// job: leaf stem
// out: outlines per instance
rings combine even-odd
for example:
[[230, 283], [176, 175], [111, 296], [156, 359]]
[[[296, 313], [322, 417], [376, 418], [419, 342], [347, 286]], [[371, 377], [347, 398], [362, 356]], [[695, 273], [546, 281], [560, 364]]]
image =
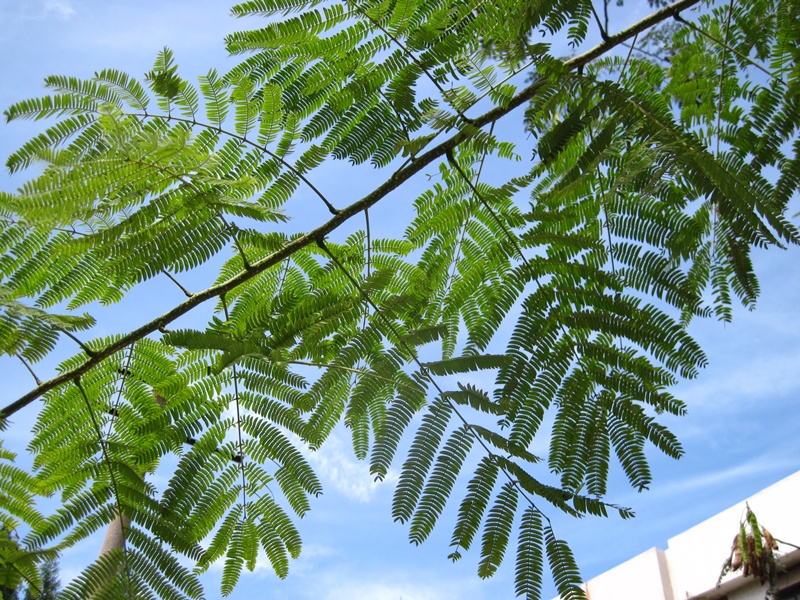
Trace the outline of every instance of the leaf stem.
[[176, 278], [167, 271], [162, 269], [162, 273], [166, 275], [184, 294], [184, 295], [191, 298], [193, 294], [186, 289]]
[[[238, 455], [242, 481], [243, 521], [247, 519], [247, 489], [245, 467], [245, 459], [242, 429], [238, 376], [236, 365], [232, 365], [232, 374], [234, 390], [234, 397], [236, 416], [236, 421], [238, 440]], [[225, 294], [221, 294], [221, 299], [226, 323], [230, 320], [227, 301]]]
[[121, 550], [125, 559], [125, 566], [129, 576], [129, 569], [126, 539], [125, 532], [126, 527], [120, 499], [119, 486], [116, 476], [112, 467], [105, 440], [88, 396], [79, 377], [73, 377], [73, 383], [78, 389], [85, 403], [98, 438], [98, 443], [100, 447], [104, 462], [108, 470], [114, 496], [115, 509], [119, 519], [122, 542]]
[[687, 26], [698, 33], [699, 33], [711, 41], [734, 53], [746, 62], [750, 64], [772, 78], [784, 83], [781, 77], [776, 75], [744, 54], [727, 44], [726, 42], [719, 40], [694, 24], [684, 19], [678, 14], [677, 14], [672, 17], [677, 21]]
[[245, 137], [224, 129], [220, 127], [198, 121], [171, 115], [160, 115], [148, 113], [131, 113], [130, 116], [158, 119], [185, 123], [203, 128], [212, 130], [249, 145], [255, 148], [279, 162], [283, 166], [294, 174], [314, 192], [324, 203], [331, 214], [335, 215], [339, 212], [327, 198], [295, 167], [280, 156], [268, 149], [267, 147], [252, 141]]
[[26, 360], [23, 356], [17, 354], [18, 359], [19, 359], [33, 377], [37, 385], [41, 385], [42, 382], [33, 370], [30, 364]]
[[80, 347], [82, 351], [90, 357], [95, 356], [96, 352], [90, 348], [83, 342], [73, 334], [65, 329], [57, 328], [58, 332], [59, 331], [71, 339]]

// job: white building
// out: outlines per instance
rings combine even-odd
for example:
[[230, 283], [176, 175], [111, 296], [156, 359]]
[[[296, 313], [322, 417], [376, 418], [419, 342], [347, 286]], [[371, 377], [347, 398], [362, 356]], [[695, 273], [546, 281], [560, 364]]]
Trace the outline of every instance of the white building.
[[800, 546], [800, 472], [797, 472], [723, 512], [668, 540], [668, 549], [653, 548], [585, 583], [584, 589], [589, 600], [764, 600], [767, 587], [751, 576], [744, 577], [741, 570], [727, 574], [718, 587], [717, 582], [724, 562], [731, 554], [731, 545], [749, 506], [762, 525], [766, 526], [774, 537], [781, 540], [775, 553], [779, 567], [778, 587], [781, 591], [777, 598], [781, 600], [800, 600], [800, 550], [795, 546]]

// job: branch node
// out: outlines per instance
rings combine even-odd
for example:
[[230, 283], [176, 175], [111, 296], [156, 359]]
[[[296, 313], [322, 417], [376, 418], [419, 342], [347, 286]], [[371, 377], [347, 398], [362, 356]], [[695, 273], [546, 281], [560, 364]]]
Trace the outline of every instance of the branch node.
[[161, 271], [183, 292], [185, 296], [190, 298], [194, 295], [184, 287], [172, 274], [165, 270]]
[[74, 341], [89, 358], [94, 358], [98, 356], [98, 353], [93, 350], [89, 347], [83, 342], [69, 331], [65, 329], [59, 328], [57, 329], [68, 337]]

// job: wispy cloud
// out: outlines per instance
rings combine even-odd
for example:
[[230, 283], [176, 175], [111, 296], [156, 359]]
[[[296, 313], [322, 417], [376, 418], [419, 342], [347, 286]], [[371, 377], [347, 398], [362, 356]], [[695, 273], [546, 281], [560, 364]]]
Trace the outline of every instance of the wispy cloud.
[[[80, 37], [82, 42], [93, 48], [101, 49], [104, 53], [114, 55], [127, 53], [144, 54], [151, 60], [151, 53], [167, 46], [174, 50], [179, 64], [183, 66], [192, 58], [185, 53], [190, 50], [203, 52], [207, 61], [210, 48], [216, 51], [217, 57], [226, 55], [222, 41], [225, 35], [244, 24], [230, 17], [227, 4], [198, 0], [198, 10], [187, 11], [185, 4], [163, 3], [153, 10], [142, 13], [135, 3], [110, 3], [98, 8], [98, 13], [88, 15], [85, 21], [69, 33], [68, 40], [73, 43]], [[50, 10], [56, 11], [62, 3], [67, 11], [71, 0], [44, 0], [54, 5]], [[111, 28], [102, 26], [109, 22], [120, 23], [118, 27]], [[180, 27], [175, 28], [175, 23], [181, 23]]]
[[72, 0], [31, 0], [24, 2], [8, 2], [4, 0], [0, 0], [0, 16], [5, 22], [24, 21], [38, 21], [53, 18], [64, 20], [71, 19], [77, 12]]
[[[302, 550], [298, 559], [291, 561], [289, 568], [291, 576], [295, 580], [305, 574], [310, 574], [318, 568], [319, 559], [336, 555], [338, 551], [323, 545], [308, 543], [302, 545]], [[277, 582], [277, 577], [270, 561], [263, 548], [259, 548], [256, 564], [253, 571], [244, 568], [241, 574], [243, 578], [271, 578]], [[222, 573], [225, 565], [226, 558], [223, 554], [209, 566], [209, 572], [216, 573], [219, 577]], [[204, 542], [206, 546], [212, 537], [210, 534]]]
[[688, 402], [690, 409], [711, 404], [717, 411], [721, 405], [744, 400], [761, 402], [765, 398], [786, 394], [798, 388], [797, 374], [800, 370], [800, 353], [791, 349], [776, 350], [774, 353], [757, 355], [749, 359], [742, 357], [738, 363], [726, 365], [710, 373], [706, 373], [696, 382], [685, 384], [679, 396]]
[[62, 19], [69, 19], [77, 12], [70, 1], [71, 0], [44, 0], [43, 9], [44, 16], [54, 15]]
[[[306, 456], [312, 466], [321, 478], [324, 486], [329, 485], [348, 498], [357, 501], [367, 503], [373, 498], [381, 483], [375, 482], [369, 472], [368, 462], [356, 460], [347, 442], [343, 440], [343, 433], [334, 432], [317, 452], [306, 451]], [[391, 482], [397, 477], [391, 472], [384, 483]]]
[[61, 550], [59, 558], [59, 575], [62, 586], [66, 587], [71, 581], [79, 576], [87, 566], [93, 562], [98, 556], [106, 530], [102, 528], [87, 538], [70, 547]]

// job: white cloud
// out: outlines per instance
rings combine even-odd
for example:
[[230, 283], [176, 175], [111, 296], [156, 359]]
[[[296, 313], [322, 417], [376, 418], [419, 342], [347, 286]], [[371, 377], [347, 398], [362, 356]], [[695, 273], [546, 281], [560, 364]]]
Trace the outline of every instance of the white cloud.
[[[370, 501], [376, 493], [382, 482], [375, 482], [369, 472], [369, 464], [365, 461], [358, 461], [354, 456], [348, 442], [344, 441], [340, 432], [333, 432], [320, 449], [314, 452], [306, 451], [305, 455], [322, 480], [323, 486], [329, 485], [350, 499], [366, 503]], [[389, 476], [385, 479], [383, 483], [394, 481], [397, 476], [390, 472]]]
[[44, 0], [43, 11], [45, 17], [52, 15], [54, 15], [62, 19], [69, 19], [77, 12], [70, 1], [71, 0]]
[[[314, 573], [319, 563], [319, 559], [337, 555], [337, 552], [331, 548], [323, 545], [311, 543], [303, 543], [300, 555], [297, 559], [290, 562], [289, 568], [291, 576], [295, 578], [304, 574], [309, 574]], [[277, 580], [272, 565], [263, 548], [260, 548], [255, 568], [252, 572], [245, 569], [241, 572], [243, 577], [250, 576], [267, 577], [271, 576]], [[224, 565], [224, 558], [215, 562], [212, 567], [217, 568], [221, 571]]]
[[319, 558], [335, 556], [339, 553], [336, 550], [328, 546], [312, 543], [304, 543], [299, 557], [291, 567], [295, 573], [302, 571], [310, 571]]
[[106, 530], [105, 526], [88, 537], [75, 544], [60, 551], [59, 560], [59, 575], [62, 587], [66, 587], [86, 569], [88, 565], [95, 561], [98, 556]]
[[[204, 57], [202, 62], [203, 72], [211, 65], [207, 62], [223, 60], [226, 55], [222, 41], [225, 35], [245, 25], [230, 17], [227, 3], [200, 1], [194, 11], [184, 2], [174, 3], [164, 2], [143, 13], [135, 3], [109, 3], [99, 8], [65, 36], [69, 43], [81, 42], [90, 48], [100, 50], [106, 55], [132, 54], [136, 56], [145, 56], [149, 63], [154, 57], [154, 53], [168, 45], [175, 52], [176, 60], [184, 69], [193, 57], [187, 51], [201, 52]], [[45, 0], [58, 5], [67, 4], [72, 0]], [[124, 26], [110, 28], [104, 25], [109, 22], [123, 23]]]
[[23, 2], [7, 2], [4, 0], [0, 0], [0, 17], [5, 21], [41, 21], [53, 17], [62, 20], [68, 20], [77, 13], [72, 0], [43, 0]]
[[798, 379], [796, 374], [800, 371], [800, 354], [790, 348], [773, 354], [763, 354], [752, 357], [743, 357], [738, 361], [731, 361], [714, 369], [711, 373], [702, 373], [698, 381], [683, 384], [677, 395], [688, 402], [689, 408], [704, 406], [712, 407], [716, 410], [733, 402], [762, 402], [767, 398], [784, 395], [798, 389]]

